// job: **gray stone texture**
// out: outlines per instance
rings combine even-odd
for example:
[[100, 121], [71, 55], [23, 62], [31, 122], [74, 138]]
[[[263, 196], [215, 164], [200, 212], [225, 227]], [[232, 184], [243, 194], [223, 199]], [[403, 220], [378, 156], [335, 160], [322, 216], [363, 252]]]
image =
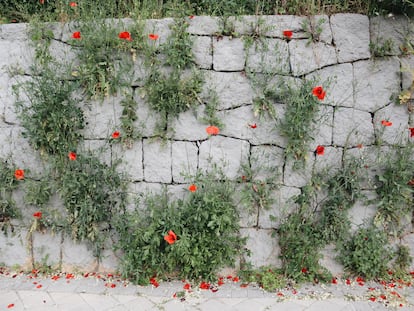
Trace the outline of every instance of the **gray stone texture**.
[[239, 38], [233, 38], [225, 36], [213, 39], [213, 69], [216, 71], [239, 71], [244, 69], [245, 63], [245, 53], [243, 40]]
[[175, 141], [172, 144], [172, 172], [173, 182], [185, 182], [186, 180], [185, 176], [192, 176], [196, 175], [198, 166], [198, 147], [195, 142]]
[[[391, 104], [377, 111], [374, 116], [373, 120], [375, 127], [376, 133], [379, 138], [383, 143], [393, 145], [402, 145], [406, 144], [409, 137], [407, 134], [407, 132], [409, 121], [409, 115], [407, 112], [407, 108], [403, 105], [391, 103]], [[390, 127], [386, 127], [381, 123], [382, 119], [393, 123]]]
[[295, 39], [303, 38], [307, 38], [309, 36], [303, 31], [303, 26], [308, 20], [308, 18], [303, 16], [279, 15], [273, 15], [271, 16], [265, 16], [266, 20], [266, 24], [271, 26], [265, 31], [265, 36], [280, 38], [284, 38], [283, 31], [288, 30], [293, 32], [292, 38]]
[[331, 16], [330, 21], [337, 53], [339, 63], [350, 62], [362, 59], [366, 59], [370, 57], [369, 42], [370, 44], [369, 20], [367, 16], [356, 14], [336, 14]]
[[394, 58], [387, 58], [378, 60], [358, 61], [353, 64], [354, 70], [355, 104], [356, 102], [355, 108], [367, 111], [374, 112], [378, 109], [383, 107], [390, 103], [392, 95], [400, 92], [400, 65], [398, 59]]
[[172, 181], [171, 162], [172, 164], [171, 151], [171, 141], [163, 142], [159, 142], [151, 140], [145, 139], [143, 141], [143, 150], [144, 176], [144, 180], [148, 182], [154, 182], [171, 183]]
[[195, 62], [200, 68], [205, 69], [211, 69], [213, 64], [213, 40], [211, 37], [205, 36], [194, 36], [192, 37], [193, 41], [193, 46], [192, 51], [194, 55]]
[[143, 145], [142, 141], [136, 141], [130, 146], [125, 146], [120, 144], [116, 144], [112, 146], [112, 155], [114, 161], [121, 160], [120, 164], [117, 167], [118, 171], [126, 173], [130, 181], [142, 181], [144, 176], [143, 169]]
[[201, 16], [194, 16], [194, 18], [189, 20], [189, 24], [188, 31], [190, 34], [199, 35], [213, 35], [217, 33], [219, 33], [220, 29], [219, 17]]

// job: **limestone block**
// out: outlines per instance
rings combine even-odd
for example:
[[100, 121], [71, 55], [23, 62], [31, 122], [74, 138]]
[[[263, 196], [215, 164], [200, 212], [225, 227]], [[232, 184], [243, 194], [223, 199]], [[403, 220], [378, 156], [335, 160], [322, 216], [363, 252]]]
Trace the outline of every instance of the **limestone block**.
[[320, 252], [322, 256], [323, 257], [319, 260], [319, 264], [323, 267], [324, 267], [330, 271], [333, 276], [339, 276], [343, 273], [344, 269], [343, 265], [340, 264], [336, 259], [338, 255], [339, 255], [337, 250], [336, 252], [336, 248], [335, 245], [328, 245]]
[[92, 253], [84, 242], [77, 242], [73, 241], [69, 236], [65, 236], [62, 245], [61, 243], [62, 251], [62, 271], [70, 272], [79, 271], [94, 271], [97, 267], [96, 258], [92, 254]]
[[414, 80], [414, 55], [407, 55], [405, 56], [400, 58], [401, 63], [402, 81], [402, 89], [405, 90], [409, 89], [412, 85]]
[[314, 143], [318, 145], [331, 145], [332, 141], [333, 118], [334, 114], [334, 108], [330, 106], [325, 105], [321, 105], [316, 115], [315, 120], [316, 122], [314, 130], [312, 132], [312, 136], [314, 139]]
[[258, 209], [254, 206], [250, 206], [243, 196], [243, 192], [246, 188], [251, 186], [251, 184], [245, 183], [236, 184], [234, 193], [232, 194], [232, 198], [235, 203], [236, 201], [236, 209], [239, 214], [239, 224], [241, 228], [249, 228], [258, 226]]
[[168, 200], [169, 202], [173, 202], [177, 200], [185, 200], [190, 194], [188, 188], [191, 184], [170, 184], [172, 185], [167, 185]]
[[283, 40], [277, 39], [266, 38], [259, 41], [255, 41], [248, 51], [247, 54], [246, 70], [256, 72], [274, 73], [281, 74], [287, 74], [290, 72], [289, 55], [288, 46], [287, 42]]
[[369, 47], [370, 41], [369, 24], [369, 20], [367, 16], [358, 14], [351, 14], [341, 13], [339, 14], [332, 15], [330, 19], [331, 27], [338, 57], [338, 61], [341, 63], [345, 62], [349, 62], [361, 59], [366, 59], [371, 56]]
[[408, 18], [404, 16], [393, 16], [375, 16], [370, 18], [370, 28], [371, 42], [374, 46], [381, 47], [388, 41], [392, 43], [391, 50], [386, 52], [386, 55], [401, 55], [401, 51], [400, 47], [405, 44], [406, 37], [408, 34]]
[[275, 120], [268, 116], [263, 117], [256, 122], [256, 128], [250, 130], [252, 135], [249, 140], [251, 144], [255, 145], [266, 144], [272, 144], [276, 145], [280, 147], [284, 147], [287, 145], [287, 141], [285, 137], [281, 135], [279, 128], [280, 124], [280, 120], [283, 120], [285, 114], [286, 106], [285, 104], [275, 104], [273, 105], [276, 115], [276, 120]]
[[374, 130], [370, 113], [350, 108], [337, 107], [335, 110], [334, 115], [333, 141], [334, 145], [343, 146], [355, 146], [359, 144], [370, 145], [374, 143]]
[[231, 16], [227, 19], [227, 23], [234, 27], [234, 32], [237, 36], [241, 36], [245, 35], [249, 36], [257, 33], [262, 34], [263, 31], [272, 26], [267, 23], [267, 19], [265, 16], [249, 15], [245, 15], [243, 16]]
[[122, 60], [115, 62], [115, 70], [120, 72], [121, 76], [123, 80], [128, 81], [132, 78], [131, 85], [141, 87], [143, 86], [147, 77], [147, 70], [145, 67], [144, 57], [137, 55], [135, 60], [133, 63], [132, 67], [129, 68], [129, 64], [125, 64]]
[[78, 150], [78, 152], [86, 153], [90, 153], [95, 156], [103, 163], [109, 166], [112, 164], [111, 148], [107, 141], [103, 140], [91, 140], [88, 139], [81, 141]]
[[361, 226], [368, 227], [372, 222], [375, 216], [377, 209], [375, 204], [368, 204], [367, 201], [377, 198], [375, 191], [366, 190], [361, 192], [364, 197], [355, 202], [355, 203], [352, 207], [348, 212], [348, 217], [351, 223], [351, 231], [354, 232]]
[[0, 147], [1, 145], [0, 152], [0, 158], [4, 160], [12, 156], [13, 137], [12, 132], [13, 134], [13, 128], [11, 127], [5, 126], [1, 126], [0, 129]]
[[42, 233], [35, 231], [33, 234], [33, 255], [35, 263], [46, 263], [53, 267], [59, 267], [60, 261], [61, 240], [62, 240], [61, 234]]
[[40, 178], [47, 169], [47, 167], [50, 165], [42, 161], [40, 154], [31, 147], [27, 139], [22, 136], [22, 132], [24, 132], [24, 129], [19, 127], [14, 127], [11, 134], [11, 153], [14, 164], [18, 167], [25, 170], [30, 171], [30, 177], [36, 179]]
[[248, 79], [243, 73], [237, 72], [219, 72], [209, 71], [205, 73], [204, 95], [209, 92], [207, 90], [213, 90], [217, 93], [219, 105], [218, 109], [226, 109], [252, 103], [254, 94]]
[[242, 39], [238, 38], [233, 38], [225, 36], [223, 37], [218, 37], [213, 40], [213, 67], [215, 71], [240, 71], [244, 69], [245, 61], [245, 57], [244, 43]]
[[207, 69], [211, 69], [213, 64], [213, 42], [211, 37], [201, 36], [194, 36], [192, 37], [193, 41], [193, 45], [192, 50], [194, 56], [195, 62], [200, 68]]
[[307, 154], [307, 159], [306, 164], [304, 168], [296, 168], [297, 162], [296, 164], [294, 160], [290, 159], [285, 162], [283, 181], [284, 185], [293, 187], [297, 187], [299, 188], [304, 186], [310, 182], [312, 175], [312, 170], [314, 159], [312, 151]]
[[269, 209], [259, 209], [259, 227], [265, 229], [278, 228], [284, 220], [291, 212], [296, 205], [293, 201], [293, 198], [301, 193], [300, 188], [292, 187], [282, 186], [273, 192], [274, 196], [273, 195], [274, 202]]
[[[314, 168], [315, 172], [324, 172], [324, 175], [332, 176], [342, 168], [342, 148], [336, 147], [325, 147], [323, 155], [319, 155], [315, 154], [315, 166]], [[316, 150], [316, 145], [315, 148]]]
[[186, 182], [187, 180], [184, 176], [193, 176], [197, 173], [198, 157], [198, 146], [194, 142], [176, 141], [172, 141], [172, 172], [173, 182]]
[[[412, 234], [408, 234], [403, 237], [401, 242], [403, 243], [401, 244], [408, 246], [409, 250], [410, 256], [414, 258], [414, 233], [410, 233]], [[411, 264], [409, 268], [409, 271], [412, 271], [414, 268], [414, 260]]]
[[348, 64], [340, 64], [327, 67], [319, 70], [311, 74], [306, 77], [308, 79], [310, 78], [320, 82], [321, 86], [322, 84], [326, 90], [326, 96], [323, 103], [335, 106], [354, 107], [353, 90], [353, 69], [352, 64], [346, 63]]
[[145, 201], [146, 197], [154, 195], [161, 194], [165, 186], [160, 183], [136, 182], [132, 182], [134, 183], [129, 183], [128, 192], [128, 201], [127, 210], [131, 211], [136, 209], [141, 210], [146, 207]]
[[8, 230], [7, 235], [3, 234], [4, 233], [0, 234], [0, 264], [11, 267], [18, 265], [24, 267], [29, 267], [29, 259], [27, 240], [27, 229], [19, 228], [15, 228], [14, 234]]
[[143, 139], [143, 146], [144, 154], [143, 152], [144, 164], [144, 180], [148, 182], [153, 182], [172, 183], [172, 177], [171, 166], [172, 162], [171, 153], [171, 140], [164, 143], [156, 142], [151, 141], [147, 139]]
[[245, 261], [251, 263], [253, 267], [259, 267], [267, 265], [281, 267], [281, 262], [279, 258], [280, 250], [277, 237], [272, 236], [273, 230], [271, 229], [260, 229], [250, 228], [248, 229], [240, 229], [241, 236], [249, 238], [246, 243], [246, 248], [252, 252], [251, 256], [246, 258]]
[[311, 31], [315, 34], [315, 40], [318, 41], [324, 42], [330, 44], [332, 43], [333, 37], [331, 28], [330, 23], [329, 16], [325, 15], [315, 15], [309, 17], [309, 27]]
[[174, 23], [174, 19], [172, 18], [164, 18], [162, 19], [152, 19], [146, 20], [144, 31], [144, 34], [148, 35], [151, 34], [155, 34], [159, 36], [158, 40], [153, 41], [148, 39], [149, 44], [153, 44], [156, 46], [160, 46], [165, 43], [169, 41], [168, 40], [172, 32], [170, 28]]
[[194, 16], [193, 18], [189, 20], [189, 26], [187, 30], [190, 34], [201, 35], [213, 35], [220, 32], [220, 28], [219, 17], [201, 16]]
[[254, 117], [251, 105], [243, 106], [231, 109], [219, 111], [217, 114], [218, 118], [224, 123], [224, 127], [221, 131], [222, 135], [240, 139], [247, 139], [247, 140], [252, 138], [256, 129], [252, 129], [250, 125], [257, 124], [258, 120]]
[[254, 174], [253, 179], [263, 181], [267, 180], [271, 180], [275, 183], [281, 183], [283, 175], [284, 155], [284, 151], [281, 147], [265, 145], [263, 146], [251, 146], [250, 157], [251, 168]]
[[306, 40], [292, 40], [289, 43], [290, 65], [291, 63], [292, 72], [294, 76], [298, 76], [309, 73], [317, 69], [323, 68], [323, 67], [337, 63], [337, 59], [334, 47], [325, 43], [321, 42], [310, 42]]
[[136, 111], [137, 115], [137, 119], [134, 123], [134, 127], [141, 136], [145, 137], [149, 137], [154, 136], [156, 131], [157, 119], [159, 118], [159, 114], [155, 111], [151, 109], [147, 103], [145, 102], [145, 98], [143, 89], [137, 88], [134, 94], [134, 99], [137, 103], [137, 107]]
[[[397, 104], [391, 104], [379, 110], [374, 114], [373, 122], [376, 134], [381, 142], [386, 144], [390, 144], [405, 145], [407, 142], [409, 137], [409, 133], [408, 129], [409, 125], [409, 115], [405, 106]], [[381, 121], [384, 120], [392, 122], [392, 126], [387, 127], [381, 124]]]
[[63, 75], [61, 76], [70, 77], [70, 73], [76, 69], [79, 65], [79, 62], [77, 58], [77, 50], [73, 48], [69, 45], [63, 42], [55, 40], [52, 40], [49, 49], [51, 56], [61, 65], [56, 68], [58, 71], [57, 73]]
[[360, 61], [354, 63], [355, 101], [355, 108], [366, 111], [375, 112], [376, 110], [385, 106], [391, 101], [391, 96], [400, 92], [400, 65], [398, 59], [393, 58], [392, 58], [378, 60]]
[[[0, 40], [0, 71], [5, 71], [5, 72], [9, 70], [19, 72], [30, 73], [30, 67], [33, 63], [34, 57], [34, 50], [29, 41], [28, 38], [20, 41], [11, 40], [9, 39]], [[21, 30], [24, 31], [24, 29]]]
[[118, 171], [126, 174], [131, 181], [139, 181], [143, 180], [144, 175], [143, 170], [143, 146], [142, 141], [136, 141], [129, 147], [123, 146], [120, 144], [116, 144], [112, 146], [112, 153], [114, 162], [120, 158], [121, 161], [117, 168]]
[[308, 21], [308, 18], [304, 16], [282, 15], [273, 15], [271, 16], [265, 16], [266, 24], [273, 26], [265, 31], [264, 35], [271, 37], [284, 38], [283, 31], [287, 30], [291, 30], [293, 32], [292, 39], [304, 38], [308, 38], [308, 34], [305, 33], [303, 29], [304, 24]]
[[119, 120], [122, 114], [122, 108], [119, 104], [123, 98], [119, 95], [114, 96], [110, 96], [106, 97], [103, 101], [97, 100], [91, 100], [85, 103], [84, 115], [87, 122], [85, 127], [83, 131], [85, 138], [90, 139], [106, 139], [110, 138], [114, 128], [118, 128]]
[[204, 105], [197, 106], [198, 107], [179, 114], [177, 118], [169, 118], [168, 123], [168, 128], [172, 130], [172, 138], [176, 140], [187, 140], [191, 141], [198, 140], [202, 140], [207, 138], [206, 128], [208, 125], [199, 121], [204, 115]]
[[243, 140], [223, 137], [219, 136], [213, 136], [201, 143], [199, 149], [199, 168], [210, 172], [216, 164], [219, 168], [223, 168], [223, 171], [226, 177], [233, 179], [240, 176], [240, 165], [247, 163], [250, 146], [248, 142]]

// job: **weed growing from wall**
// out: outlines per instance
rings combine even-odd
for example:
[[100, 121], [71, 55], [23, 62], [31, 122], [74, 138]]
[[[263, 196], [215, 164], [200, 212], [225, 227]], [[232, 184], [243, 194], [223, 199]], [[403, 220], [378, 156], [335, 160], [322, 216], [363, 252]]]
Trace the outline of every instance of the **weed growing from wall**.
[[121, 269], [124, 276], [137, 283], [147, 283], [152, 276], [176, 276], [193, 279], [214, 280], [217, 269], [234, 264], [236, 256], [240, 254], [244, 240], [238, 236], [239, 225], [237, 210], [232, 198], [234, 190], [234, 185], [225, 179], [222, 174], [210, 173], [200, 174], [195, 179], [187, 197], [183, 200], [167, 202], [166, 194], [149, 197], [141, 204], [146, 207], [138, 206], [135, 211], [127, 212], [120, 217], [117, 226], [120, 238], [118, 247], [124, 252]]

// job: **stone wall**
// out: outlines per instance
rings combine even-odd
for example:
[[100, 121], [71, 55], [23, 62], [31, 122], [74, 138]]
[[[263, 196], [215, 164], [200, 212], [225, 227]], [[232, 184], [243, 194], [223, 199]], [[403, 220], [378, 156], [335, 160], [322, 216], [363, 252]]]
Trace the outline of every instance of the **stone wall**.
[[[142, 85], [139, 79], [132, 85], [139, 108], [137, 126], [142, 136], [130, 149], [108, 144], [107, 137], [119, 127], [122, 95], [107, 97], [104, 102], [92, 101], [86, 104], [87, 127], [84, 131], [86, 149], [106, 148], [100, 157], [109, 164], [116, 157], [123, 159], [121, 169], [129, 174], [131, 199], [143, 193], [159, 191], [165, 186], [173, 198], [186, 196], [188, 184], [182, 173], [195, 174], [197, 170], [209, 170], [214, 162], [223, 167], [226, 176], [236, 180], [241, 177], [240, 165], [248, 163], [254, 168], [266, 163], [269, 167], [260, 177], [276, 176], [280, 187], [272, 192], [275, 202], [270, 210], [258, 210], [250, 215], [241, 209], [241, 234], [248, 237], [247, 246], [252, 252], [252, 257], [248, 259], [255, 266], [279, 264], [277, 239], [271, 236], [293, 205], [290, 198], [300, 193], [315, 171], [328, 167], [340, 169], [343, 159], [347, 154], [369, 158], [384, 119], [390, 120], [394, 124], [383, 132], [383, 145], [398, 143], [403, 145], [412, 142], [408, 129], [414, 126], [414, 120], [405, 106], [395, 104], [390, 98], [412, 84], [412, 76], [405, 69], [414, 67], [414, 56], [402, 54], [399, 47], [413, 34], [414, 28], [410, 21], [402, 17], [381, 18], [352, 14], [338, 14], [331, 16], [302, 17], [298, 16], [262, 16], [260, 40], [266, 42], [267, 50], [256, 48], [257, 42], [247, 49], [242, 37], [252, 35], [258, 22], [258, 16], [247, 16], [232, 20], [234, 27], [233, 35], [222, 35], [222, 19], [213, 17], [197, 16], [190, 20], [188, 30], [194, 40], [193, 51], [197, 65], [204, 74], [205, 82], [202, 98], [207, 98], [212, 89], [217, 92], [219, 104], [217, 114], [224, 124], [218, 136], [208, 136], [205, 130], [206, 124], [200, 120], [205, 106], [181, 114], [176, 118], [168, 118], [168, 140], [161, 142], [154, 138], [157, 114], [150, 110], [140, 92]], [[249, 77], [252, 72], [257, 76], [264, 73], [273, 74], [275, 79], [307, 79], [315, 77], [326, 86], [327, 94], [320, 107], [320, 120], [308, 149], [309, 154], [306, 168], [298, 171], [292, 169], [292, 162], [285, 159], [286, 139], [274, 128], [270, 118], [260, 118], [254, 113], [253, 100], [262, 94]], [[0, 25], [0, 144], [0, 157], [11, 157], [17, 166], [30, 169], [32, 176], [41, 175], [44, 164], [38, 155], [21, 135], [22, 129], [14, 108], [15, 96], [12, 89], [17, 82], [30, 79], [33, 48], [29, 41], [26, 24]], [[103, 261], [99, 267], [86, 245], [74, 242], [64, 234], [33, 233], [33, 255], [28, 249], [27, 235], [34, 208], [24, 205], [21, 193], [15, 193], [15, 199], [24, 209], [24, 219], [15, 223], [14, 235], [0, 235], [0, 262], [10, 266], [23, 265], [46, 258], [51, 263], [61, 262], [65, 268], [76, 266], [83, 270], [116, 268], [117, 258], [110, 249], [105, 251]], [[55, 36], [51, 46], [52, 54], [62, 61], [76, 61], [76, 53], [68, 42], [74, 29], [72, 24], [50, 24]], [[354, 228], [375, 214], [375, 206], [366, 206], [360, 202], [349, 212]], [[172, 19], [147, 21], [147, 27], [159, 35], [160, 44], [169, 36]], [[383, 58], [371, 56], [370, 43], [381, 46], [386, 40], [393, 40], [393, 48]], [[334, 253], [327, 248], [324, 261], [335, 273], [342, 270], [330, 260]], [[414, 235], [410, 226], [405, 239], [414, 255]], [[273, 103], [278, 118], [283, 119], [285, 103]], [[317, 145], [325, 146], [325, 155], [317, 156], [314, 152]], [[285, 29], [294, 31], [290, 41], [282, 35]], [[138, 61], [133, 75], [140, 76], [140, 67]], [[373, 189], [368, 187], [364, 191], [370, 196], [375, 196]], [[308, 38], [316, 24], [319, 29], [313, 30], [314, 40]], [[61, 205], [57, 196], [51, 204]], [[132, 22], [124, 19], [125, 24]]]

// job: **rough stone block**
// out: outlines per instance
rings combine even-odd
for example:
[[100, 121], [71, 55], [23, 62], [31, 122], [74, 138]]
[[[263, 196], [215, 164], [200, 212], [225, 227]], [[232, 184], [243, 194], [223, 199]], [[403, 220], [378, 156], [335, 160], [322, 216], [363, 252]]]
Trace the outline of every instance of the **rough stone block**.
[[232, 38], [224, 36], [213, 40], [213, 67], [215, 71], [240, 71], [244, 69], [245, 61], [246, 55], [245, 57], [244, 42], [239, 38]]
[[239, 214], [239, 224], [241, 228], [258, 227], [258, 208], [254, 206], [250, 206], [245, 200], [243, 193], [246, 187], [250, 187], [250, 184], [244, 183], [240, 183], [235, 185], [235, 190], [232, 196], [234, 202], [236, 202], [236, 208]]
[[174, 141], [172, 144], [172, 172], [173, 182], [186, 182], [187, 179], [184, 177], [187, 175], [193, 176], [197, 173], [198, 159], [198, 147], [195, 142]]
[[85, 243], [73, 241], [69, 236], [65, 236], [62, 245], [62, 271], [70, 272], [79, 271], [94, 271], [98, 266], [96, 259], [88, 248]]
[[317, 71], [307, 76], [306, 78], [313, 78], [317, 81], [320, 81], [326, 91], [326, 96], [323, 102], [335, 106], [354, 107], [353, 90], [353, 69], [352, 64], [340, 64], [332, 66], [327, 67]]
[[213, 63], [213, 42], [211, 37], [201, 36], [193, 36], [193, 46], [192, 51], [194, 56], [195, 62], [200, 68], [207, 69], [212, 69]]
[[255, 41], [248, 51], [247, 54], [246, 70], [256, 72], [274, 73], [281, 74], [288, 74], [290, 71], [288, 45], [285, 40], [267, 38], [259, 41]]
[[52, 40], [49, 49], [51, 55], [56, 61], [59, 65], [56, 69], [56, 73], [66, 78], [70, 77], [71, 72], [75, 70], [79, 66], [79, 62], [77, 58], [77, 50], [73, 48], [69, 45], [60, 41]]
[[344, 269], [343, 265], [342, 265], [335, 259], [338, 255], [338, 253], [335, 248], [335, 245], [327, 245], [321, 252], [322, 257], [319, 261], [320, 265], [324, 267], [330, 271], [333, 276], [339, 276], [343, 273]]
[[269, 229], [258, 229], [250, 228], [248, 229], [241, 229], [240, 232], [242, 237], [248, 237], [246, 248], [250, 250], [252, 254], [251, 257], [246, 257], [246, 262], [251, 263], [253, 267], [259, 267], [267, 265], [281, 267], [281, 262], [278, 256], [279, 256], [280, 250], [277, 237], [272, 237], [273, 230]]
[[242, 72], [218, 72], [210, 71], [205, 74], [204, 96], [210, 89], [214, 90], [217, 94], [219, 105], [218, 109], [226, 109], [252, 103], [254, 94], [248, 79]]
[[[342, 165], [342, 148], [336, 147], [325, 147], [324, 154], [322, 155], [315, 155], [315, 163], [314, 170], [317, 172], [326, 172], [325, 176], [326, 175], [332, 175], [341, 169]], [[316, 145], [315, 148], [316, 150]]]
[[[391, 104], [375, 112], [373, 120], [376, 133], [379, 139], [382, 143], [394, 145], [394, 144], [401, 145], [405, 145], [407, 142], [409, 137], [409, 133], [408, 129], [409, 125], [409, 115], [405, 106], [397, 104]], [[381, 124], [381, 121], [384, 120], [392, 122], [392, 126], [387, 127]]]
[[284, 151], [281, 147], [273, 146], [266, 145], [264, 146], [251, 146], [250, 157], [251, 168], [254, 173], [253, 180], [259, 180], [263, 181], [267, 180], [271, 180], [275, 183], [281, 183], [283, 175], [284, 155]]
[[112, 164], [111, 148], [107, 141], [103, 140], [83, 140], [80, 144], [78, 151], [78, 152], [89, 153], [90, 153], [95, 156], [103, 163], [104, 163], [109, 166]]
[[333, 37], [331, 28], [330, 23], [329, 16], [325, 15], [317, 15], [313, 16], [309, 16], [309, 26], [310, 30], [314, 33], [315, 40], [318, 41], [324, 42], [330, 44], [332, 43]]
[[369, 47], [370, 41], [369, 24], [369, 20], [367, 16], [358, 14], [347, 14], [340, 13], [331, 16], [330, 20], [333, 37], [335, 43], [338, 56], [339, 63], [355, 61], [361, 59], [366, 59], [371, 56]]
[[363, 111], [350, 108], [337, 107], [334, 114], [333, 143], [339, 146], [355, 146], [359, 144], [370, 145], [374, 143], [374, 131], [371, 114]]
[[87, 120], [87, 123], [84, 130], [83, 130], [85, 138], [90, 139], [106, 139], [110, 138], [114, 128], [118, 128], [119, 120], [122, 114], [122, 107], [118, 104], [123, 98], [119, 95], [115, 96], [111, 96], [107, 97], [102, 101], [96, 100], [92, 101], [88, 101], [84, 110], [85, 120]]
[[405, 90], [409, 89], [413, 84], [414, 78], [414, 55], [408, 55], [401, 58], [400, 59], [401, 63], [402, 81], [402, 89]]
[[[410, 233], [412, 234], [405, 235], [402, 239], [402, 244], [408, 246], [409, 250], [409, 252], [410, 256], [414, 258], [414, 233]], [[411, 272], [414, 268], [414, 261], [412, 261], [410, 266], [409, 269]]]
[[268, 27], [272, 27], [266, 23], [267, 21], [266, 17], [262, 16], [252, 15], [246, 15], [242, 16], [231, 16], [227, 19], [227, 23], [233, 26], [234, 32], [237, 36], [251, 36], [255, 34], [262, 34], [264, 30], [270, 28]]
[[400, 65], [398, 59], [394, 58], [388, 58], [390, 59], [385, 59], [370, 61], [359, 61], [354, 63], [355, 99], [355, 108], [367, 111], [373, 112], [387, 105], [391, 100], [392, 95], [400, 92]]
[[284, 38], [283, 31], [287, 30], [291, 30], [293, 33], [292, 39], [305, 38], [309, 35], [305, 33], [303, 29], [304, 24], [308, 21], [308, 18], [303, 16], [283, 15], [273, 15], [271, 16], [265, 16], [266, 24], [273, 26], [264, 32], [265, 35], [271, 37]]
[[142, 141], [134, 141], [133, 145], [129, 147], [122, 146], [119, 144], [114, 145], [112, 148], [112, 153], [114, 160], [121, 159], [121, 163], [117, 166], [117, 170], [121, 172], [126, 173], [131, 181], [140, 181], [144, 178], [143, 171], [143, 146]]
[[156, 128], [157, 124], [157, 120], [159, 119], [159, 115], [156, 111], [152, 110], [149, 106], [145, 101], [144, 90], [137, 88], [134, 95], [134, 99], [137, 103], [137, 107], [136, 111], [137, 115], [137, 119], [134, 123], [134, 127], [141, 136], [146, 137], [150, 137], [154, 136], [157, 130]]
[[9, 229], [7, 236], [2, 233], [0, 235], [0, 263], [6, 266], [12, 267], [18, 265], [24, 267], [29, 267], [30, 260], [29, 255], [27, 249], [27, 230], [22, 228], [15, 228], [15, 232], [12, 234]]
[[370, 18], [370, 27], [371, 43], [376, 47], [380, 48], [384, 46], [387, 42], [391, 42], [391, 51], [386, 51], [385, 55], [400, 55], [402, 51], [401, 51], [400, 47], [405, 44], [406, 37], [408, 34], [408, 18], [404, 16], [396, 16], [375, 16]]
[[29, 105], [30, 101], [27, 95], [24, 91], [23, 87], [18, 87], [18, 85], [32, 80], [29, 76], [16, 75], [11, 78], [9, 76], [6, 72], [2, 73], [0, 68], [0, 114], [2, 114], [2, 120], [0, 120], [0, 124], [4, 123], [11, 125], [20, 125], [20, 120], [18, 114], [16, 110], [16, 105], [17, 100], [23, 104]]
[[128, 192], [128, 197], [129, 203], [127, 207], [128, 210], [144, 209], [146, 205], [145, 203], [145, 199], [147, 195], [154, 195], [161, 194], [165, 188], [162, 184], [158, 183], [139, 182], [129, 183]]
[[321, 105], [317, 113], [315, 118], [316, 122], [316, 126], [312, 132], [312, 137], [314, 137], [314, 143], [318, 145], [331, 145], [332, 141], [333, 118], [334, 116], [334, 108], [330, 106], [325, 105]]
[[203, 170], [211, 171], [216, 164], [219, 168], [223, 168], [223, 171], [226, 177], [233, 179], [240, 176], [240, 165], [247, 163], [250, 147], [249, 143], [243, 140], [223, 137], [219, 136], [214, 136], [205, 141], [200, 144], [199, 151], [199, 168]]
[[177, 118], [169, 118], [168, 128], [171, 129], [171, 135], [173, 139], [178, 140], [186, 140], [190, 141], [199, 140], [203, 140], [207, 138], [206, 128], [208, 125], [200, 121], [204, 115], [204, 105], [197, 106], [198, 107], [179, 114]]
[[167, 185], [168, 201], [171, 202], [178, 200], [185, 200], [190, 194], [188, 187], [191, 185], [189, 184], [174, 184], [170, 185]]
[[337, 59], [334, 47], [330, 45], [326, 44], [322, 42], [310, 42], [306, 40], [293, 40], [289, 42], [289, 47], [290, 61], [292, 72], [294, 76], [298, 76], [309, 73], [317, 69], [323, 68], [323, 67], [337, 63]]
[[295, 168], [295, 164], [297, 165], [294, 160], [290, 159], [285, 162], [284, 173], [283, 178], [283, 182], [285, 186], [298, 187], [302, 187], [309, 183], [311, 179], [312, 175], [312, 170], [314, 158], [313, 156], [313, 152], [309, 152], [307, 155], [307, 160], [306, 164], [304, 168]]
[[352, 207], [348, 212], [348, 217], [351, 223], [351, 231], [354, 232], [361, 226], [368, 227], [372, 222], [375, 216], [377, 209], [375, 204], [367, 204], [367, 201], [375, 199], [377, 196], [375, 191], [370, 191], [366, 190], [361, 192], [364, 197], [355, 202], [355, 203]]
[[147, 139], [143, 139], [143, 146], [144, 154], [143, 152], [144, 164], [144, 180], [148, 182], [153, 182], [172, 183], [172, 177], [171, 166], [172, 162], [171, 153], [171, 140], [164, 143], [156, 142], [151, 141]]
[[0, 146], [1, 144], [0, 153], [0, 157], [3, 161], [4, 160], [8, 158], [11, 157], [12, 153], [13, 139], [13, 128], [11, 127], [6, 126], [2, 126], [1, 128], [0, 126]]
[[62, 239], [61, 234], [54, 234], [37, 232], [33, 232], [33, 250], [34, 262], [42, 264], [45, 263], [53, 267], [59, 267], [61, 260], [60, 256], [60, 252], [61, 248], [60, 249]]
[[174, 23], [174, 19], [172, 18], [164, 18], [162, 19], [152, 19], [146, 20], [144, 31], [144, 34], [155, 34], [159, 36], [159, 37], [156, 41], [152, 41], [148, 39], [148, 42], [157, 46], [160, 46], [165, 43], [168, 42], [169, 38], [170, 37], [172, 32], [170, 28]]
[[259, 209], [259, 227], [265, 229], [271, 229], [278, 228], [283, 221], [296, 205], [292, 199], [301, 193], [300, 189], [295, 187], [290, 187], [282, 186], [273, 192], [274, 196], [273, 195], [274, 202], [269, 209]]
[[187, 30], [190, 34], [199, 35], [213, 35], [220, 32], [220, 25], [219, 21], [220, 21], [219, 17], [201, 16], [194, 16], [194, 18], [190, 19], [189, 22], [189, 26]]
[[252, 107], [251, 105], [243, 106], [231, 109], [219, 111], [217, 114], [218, 118], [223, 122], [224, 126], [225, 127], [221, 130], [221, 134], [227, 136], [240, 139], [245, 139], [247, 140], [252, 138], [256, 129], [251, 128], [250, 124], [251, 125], [258, 123], [256, 119], [253, 114]]

